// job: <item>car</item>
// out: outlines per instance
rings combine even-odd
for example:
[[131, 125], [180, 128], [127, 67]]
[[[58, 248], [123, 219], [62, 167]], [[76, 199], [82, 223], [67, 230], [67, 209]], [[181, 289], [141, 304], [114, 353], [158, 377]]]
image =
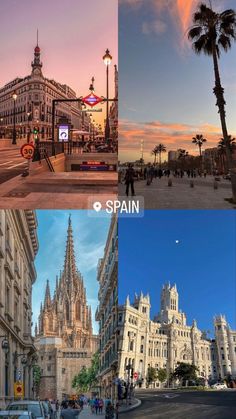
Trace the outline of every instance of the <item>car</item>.
[[17, 400], [19, 401], [14, 401], [9, 404], [7, 408], [7, 410], [14, 411], [25, 411], [29, 412], [33, 414], [34, 418], [47, 419], [44, 408], [42, 402], [38, 401], [28, 400]]
[[223, 389], [227, 389], [227, 385], [224, 383], [216, 383], [212, 385], [211, 388], [220, 390]]
[[5, 411], [0, 411], [0, 419], [34, 419], [35, 417], [33, 413], [28, 411], [20, 410], [3, 410]]

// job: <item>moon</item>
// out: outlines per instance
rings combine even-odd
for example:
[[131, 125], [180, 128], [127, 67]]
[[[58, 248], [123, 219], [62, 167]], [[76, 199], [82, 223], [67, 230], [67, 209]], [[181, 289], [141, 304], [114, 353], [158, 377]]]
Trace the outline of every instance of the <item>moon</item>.
[[181, 242], [179, 240], [175, 240], [175, 243], [178, 244]]

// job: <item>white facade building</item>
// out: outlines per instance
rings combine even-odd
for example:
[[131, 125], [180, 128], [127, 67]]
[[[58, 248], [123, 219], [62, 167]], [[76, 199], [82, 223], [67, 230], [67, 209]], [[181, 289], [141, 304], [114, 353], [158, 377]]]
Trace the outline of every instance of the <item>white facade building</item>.
[[[119, 378], [128, 380], [127, 366], [131, 366], [138, 376], [137, 383], [145, 388], [148, 368], [152, 367], [156, 369], [166, 368], [168, 378], [180, 362], [191, 363], [198, 367], [198, 375], [206, 382], [222, 379], [228, 375], [236, 376], [236, 332], [231, 331], [224, 316], [215, 317], [215, 339], [208, 339], [205, 332], [200, 331], [195, 320], [191, 326], [187, 324], [186, 315], [178, 308], [178, 293], [176, 285], [167, 284], [162, 287], [160, 313], [151, 321], [150, 316], [150, 297], [145, 295], [135, 296], [134, 304], [131, 304], [128, 296], [125, 304], [119, 307], [118, 320], [118, 326], [120, 331], [119, 354]], [[157, 380], [156, 387], [161, 386]]]

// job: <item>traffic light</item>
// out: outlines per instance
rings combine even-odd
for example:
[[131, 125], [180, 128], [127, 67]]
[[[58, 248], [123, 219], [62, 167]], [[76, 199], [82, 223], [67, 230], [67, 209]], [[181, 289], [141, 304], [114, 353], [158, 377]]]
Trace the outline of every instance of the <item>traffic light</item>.
[[34, 127], [33, 132], [34, 135], [37, 135], [39, 133], [39, 129], [36, 127]]

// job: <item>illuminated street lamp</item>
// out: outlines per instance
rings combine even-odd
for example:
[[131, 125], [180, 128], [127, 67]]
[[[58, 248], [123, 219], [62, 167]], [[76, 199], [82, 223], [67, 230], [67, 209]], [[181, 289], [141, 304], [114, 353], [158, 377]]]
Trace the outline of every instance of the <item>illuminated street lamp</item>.
[[14, 102], [13, 119], [13, 135], [12, 144], [16, 144], [16, 106], [17, 94], [14, 92], [12, 96]]
[[106, 65], [106, 79], [107, 89], [106, 100], [107, 98], [106, 107], [106, 118], [105, 135], [105, 139], [107, 140], [110, 136], [109, 116], [109, 67], [111, 63], [112, 59], [112, 56], [110, 55], [110, 51], [107, 49], [104, 56], [103, 57], [104, 64]]

